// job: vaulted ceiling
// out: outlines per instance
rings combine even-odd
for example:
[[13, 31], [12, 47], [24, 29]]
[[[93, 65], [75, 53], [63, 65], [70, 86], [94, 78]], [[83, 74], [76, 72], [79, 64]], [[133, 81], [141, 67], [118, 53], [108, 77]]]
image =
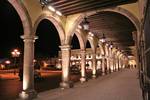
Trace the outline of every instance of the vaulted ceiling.
[[[89, 15], [87, 20], [90, 22], [90, 31], [94, 33], [98, 38], [101, 38], [103, 33], [104, 33], [107, 39], [107, 41], [112, 41], [115, 46], [116, 47], [120, 49], [124, 52], [129, 55], [133, 55], [133, 47], [135, 44], [133, 40], [132, 33], [134, 31], [136, 31], [136, 29], [132, 22], [129, 19], [122, 15], [118, 13], [112, 12], [101, 12], [94, 15], [90, 16]], [[47, 1], [47, 5], [50, 5], [54, 7], [55, 9], [59, 10], [62, 14], [66, 16], [74, 14], [79, 13], [85, 12], [92, 11], [99, 9], [103, 9], [116, 6], [125, 4], [134, 3], [138, 1], [139, 0], [45, 0], [43, 1]], [[42, 1], [44, 0], [40, 0]]]
[[115, 6], [124, 4], [136, 2], [138, 0], [44, 0], [49, 2], [47, 3], [54, 7], [65, 15], [68, 15], [78, 13], [89, 11], [90, 11], [102, 8], [106, 8]]
[[135, 31], [136, 31], [136, 29], [132, 22], [126, 17], [118, 13], [106, 11], [105, 12], [101, 12], [91, 16], [89, 16], [87, 20], [91, 23], [89, 23], [90, 27], [90, 31], [95, 34], [98, 38], [102, 38], [103, 33], [104, 34], [106, 38], [106, 41], [110, 43], [111, 42], [112, 42], [114, 46], [120, 49], [125, 51], [127, 54], [131, 55], [132, 53], [132, 49], [135, 44], [132, 36], [132, 32]]

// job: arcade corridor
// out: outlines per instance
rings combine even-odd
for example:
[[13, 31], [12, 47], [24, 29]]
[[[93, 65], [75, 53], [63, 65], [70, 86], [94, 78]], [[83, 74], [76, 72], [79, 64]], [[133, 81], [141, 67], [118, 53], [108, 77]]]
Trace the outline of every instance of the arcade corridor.
[[[7, 46], [5, 42], [13, 42], [15, 40], [14, 44], [11, 44], [11, 48], [15, 44], [19, 42], [18, 46], [22, 52], [21, 53], [19, 67], [15, 68], [21, 72], [22, 84], [22, 88], [20, 93], [18, 93], [18, 98], [22, 100], [30, 100], [34, 99], [43, 100], [111, 100], [143, 100], [150, 100], [150, 49], [150, 0], [1, 0], [0, 2], [2, 8], [0, 12], [2, 12], [0, 17], [1, 29], [9, 30], [10, 27], [12, 30], [6, 33], [21, 39], [19, 40], [14, 38], [9, 35], [5, 35], [11, 37], [10, 41], [1, 35], [1, 40], [3, 41], [2, 46]], [[35, 74], [37, 65], [35, 64], [38, 59], [44, 59], [43, 64], [39, 64], [38, 69], [39, 73], [52, 70], [48, 68], [58, 69], [61, 73], [61, 80], [59, 84], [60, 88], [55, 90], [38, 93], [35, 89]], [[75, 69], [80, 77], [77, 84], [72, 82], [70, 76], [71, 78], [72, 69]], [[12, 17], [11, 21], [14, 22], [12, 26], [7, 20], [8, 16]], [[89, 71], [90, 70], [92, 79], [88, 79]], [[49, 61], [55, 57], [54, 63]], [[17, 17], [14, 17], [18, 19], [13, 19], [12, 14]], [[16, 25], [16, 29], [11, 27]], [[16, 62], [14, 60], [14, 65], [11, 67], [14, 67]], [[9, 28], [6, 26], [10, 25]], [[9, 12], [11, 12], [9, 16]]]
[[89, 80], [87, 83], [83, 84], [79, 84], [77, 83], [74, 88], [64, 90], [56, 89], [51, 91], [47, 91], [42, 93], [39, 93], [38, 97], [39, 98], [34, 100], [142, 100], [142, 91], [141, 93], [138, 77], [138, 70], [136, 69], [123, 69], [122, 71], [116, 72], [103, 76], [99, 77], [95, 80]]

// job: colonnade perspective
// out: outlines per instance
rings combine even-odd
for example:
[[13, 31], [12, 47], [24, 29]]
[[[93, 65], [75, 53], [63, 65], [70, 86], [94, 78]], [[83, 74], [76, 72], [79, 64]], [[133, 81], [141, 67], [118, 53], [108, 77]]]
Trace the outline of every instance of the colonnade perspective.
[[[73, 63], [79, 62], [77, 63], [80, 64], [81, 68], [81, 76], [80, 80], [82, 84], [83, 83], [86, 82], [87, 78], [86, 68], [86, 64], [88, 64], [91, 60], [91, 64], [89, 64], [92, 69], [92, 77], [95, 78], [97, 77], [97, 70], [101, 70], [101, 74], [103, 75], [107, 74], [111, 72], [117, 71], [121, 69], [126, 67], [128, 64], [128, 58], [116, 48], [110, 47], [110, 45], [106, 43], [102, 45], [106, 48], [101, 48], [99, 47], [95, 49], [97, 50], [93, 52], [91, 48], [88, 48], [89, 53], [86, 53], [86, 48], [77, 50], [78, 54], [71, 56], [71, 45], [67, 44], [60, 46], [61, 50], [62, 72], [62, 81], [60, 84], [61, 88], [63, 88], [63, 89], [72, 87], [73, 83], [69, 80], [70, 78], [69, 69], [72, 64], [71, 65], [71, 61]], [[37, 94], [35, 90], [34, 89], [34, 69], [33, 65], [34, 66], [32, 61], [34, 60], [34, 43], [36, 38], [37, 40], [37, 37], [25, 37], [25, 36], [21, 38], [23, 38], [25, 43], [24, 54], [24, 62], [23, 89], [22, 93], [20, 93], [20, 96], [23, 98], [32, 98], [36, 97]], [[98, 60], [100, 63], [99, 68], [97, 68], [98, 64]], [[102, 44], [97, 44], [100, 45]], [[30, 55], [30, 60], [29, 58]], [[70, 59], [73, 58], [75, 59]], [[100, 51], [97, 51], [98, 50]], [[99, 53], [96, 53], [97, 52]]]
[[[131, 20], [136, 27], [137, 29], [137, 34], [139, 31], [139, 25], [137, 25], [138, 21], [137, 17], [132, 17], [136, 14], [132, 14], [132, 10], [122, 7], [116, 7], [108, 9], [103, 10], [99, 9], [96, 11], [89, 11], [89, 12], [66, 16], [60, 16], [55, 14], [51, 11], [50, 11], [46, 8], [42, 9], [41, 6], [37, 0], [26, 1], [14, 0], [8, 0], [14, 7], [17, 11], [22, 21], [23, 26], [24, 30], [24, 35], [22, 36], [24, 43], [24, 54], [23, 71], [24, 69], [23, 76], [23, 89], [21, 93], [20, 94], [20, 98], [23, 99], [30, 99], [34, 98], [38, 95], [37, 94], [34, 88], [34, 62], [33, 64], [34, 56], [34, 45], [36, 38], [37, 40], [36, 31], [37, 27], [41, 20], [46, 19], [53, 23], [57, 30], [60, 38], [61, 43], [60, 47], [61, 51], [62, 75], [62, 80], [60, 84], [61, 88], [63, 88], [63, 89], [72, 87], [73, 82], [70, 82], [69, 77], [70, 77], [69, 70], [71, 65], [78, 63], [80, 67], [81, 71], [81, 76], [80, 80], [82, 84], [83, 83], [86, 82], [87, 78], [86, 67], [87, 63], [90, 66], [88, 66], [92, 71], [92, 77], [95, 79], [97, 76], [97, 71], [101, 69], [101, 74], [103, 75], [116, 71], [118, 71], [128, 66], [128, 61], [130, 60], [127, 55], [126, 55], [118, 48], [114, 46], [112, 47], [110, 43], [108, 42], [103, 43], [102, 41], [88, 31], [84, 31], [83, 29], [78, 27], [80, 24], [84, 19], [85, 15], [88, 16], [95, 15], [93, 14], [110, 11], [115, 13], [119, 13], [125, 16]], [[79, 51], [76, 53], [72, 53], [73, 51], [71, 47], [72, 36], [75, 34], [77, 36], [80, 44], [80, 49], [76, 50], [75, 51]], [[86, 42], [89, 41], [91, 46], [91, 48], [86, 48]], [[34, 4], [38, 7], [32, 8], [32, 4]], [[36, 10], [36, 12], [32, 12]], [[30, 8], [32, 9], [27, 9]]]

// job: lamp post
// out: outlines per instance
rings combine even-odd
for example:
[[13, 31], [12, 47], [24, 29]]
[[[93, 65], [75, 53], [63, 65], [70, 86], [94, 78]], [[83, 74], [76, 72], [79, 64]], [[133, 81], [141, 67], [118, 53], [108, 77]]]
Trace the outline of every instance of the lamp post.
[[[17, 61], [17, 57], [21, 56], [20, 55], [20, 51], [17, 49], [15, 49], [11, 52], [12, 56], [13, 58], [14, 56], [14, 64], [16, 68], [17, 66], [16, 65]], [[14, 68], [14, 76], [16, 74], [16, 70]]]

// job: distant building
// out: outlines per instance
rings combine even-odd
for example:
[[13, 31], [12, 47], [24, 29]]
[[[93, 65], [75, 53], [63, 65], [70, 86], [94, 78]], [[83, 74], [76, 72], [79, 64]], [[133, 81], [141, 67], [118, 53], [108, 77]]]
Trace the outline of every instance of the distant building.
[[[72, 51], [71, 49], [71, 52], [70, 61], [71, 59], [70, 63], [71, 67], [73, 65], [76, 65], [80, 67], [81, 63], [81, 51], [80, 53], [81, 49], [73, 49]], [[91, 48], [87, 48], [86, 51], [86, 66], [88, 69], [92, 69], [92, 49]], [[102, 56], [100, 50], [100, 48], [97, 48], [96, 55], [97, 69], [100, 69], [101, 67], [101, 62], [102, 58], [101, 60]], [[61, 51], [59, 51], [59, 58], [61, 61]]]

